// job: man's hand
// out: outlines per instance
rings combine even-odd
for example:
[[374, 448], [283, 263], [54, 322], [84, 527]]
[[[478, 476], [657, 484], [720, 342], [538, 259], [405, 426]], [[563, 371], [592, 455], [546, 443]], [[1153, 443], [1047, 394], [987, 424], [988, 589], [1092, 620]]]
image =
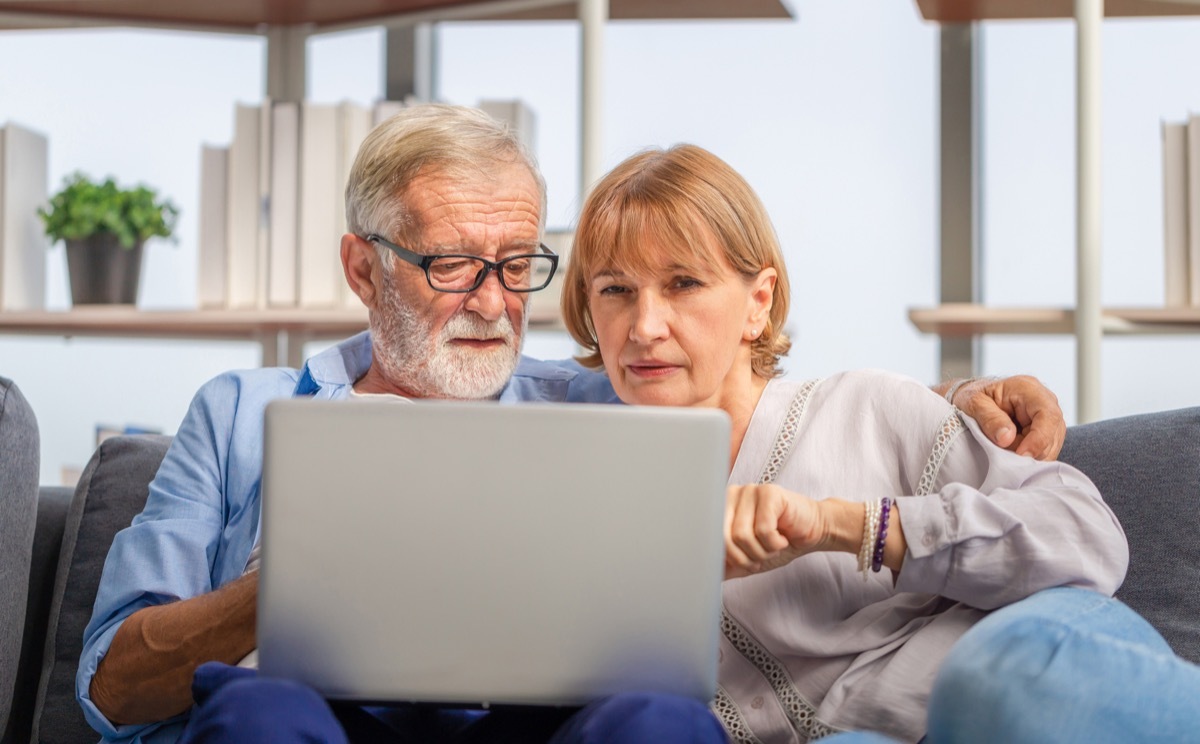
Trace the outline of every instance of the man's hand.
[[191, 684], [196, 667], [207, 660], [234, 664], [256, 647], [257, 571], [253, 571], [210, 593], [172, 603], [142, 608], [123, 621], [90, 683], [89, 695], [96, 707], [114, 724], [138, 724], [160, 721], [185, 711], [192, 705]]
[[981, 379], [967, 382], [956, 390], [952, 403], [977, 421], [985, 435], [999, 446], [1041, 460], [1055, 460], [1062, 448], [1066, 433], [1066, 425], [1057, 397], [1034, 377], [1020, 375], [1001, 379]]

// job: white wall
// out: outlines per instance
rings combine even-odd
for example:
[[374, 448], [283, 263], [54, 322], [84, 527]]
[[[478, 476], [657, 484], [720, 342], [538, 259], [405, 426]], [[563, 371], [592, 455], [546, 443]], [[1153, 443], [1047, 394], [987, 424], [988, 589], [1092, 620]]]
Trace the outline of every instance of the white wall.
[[[607, 167], [642, 147], [688, 141], [708, 147], [743, 172], [765, 200], [785, 248], [793, 281], [791, 377], [817, 376], [848, 367], [887, 367], [933, 382], [936, 345], [906, 321], [906, 308], [936, 302], [937, 28], [920, 20], [914, 4], [887, 0], [793, 0], [798, 22], [612, 23], [607, 32], [605, 147]], [[140, 303], [146, 308], [193, 306], [199, 145], [229, 142], [234, 102], [258, 100], [263, 87], [263, 43], [252, 37], [122, 30], [0, 33], [0, 120], [13, 119], [49, 134], [52, 187], [75, 168], [156, 186], [182, 206], [178, 244], [149, 246]], [[986, 26], [986, 297], [997, 304], [1074, 302], [1073, 39], [1069, 23], [999, 23]], [[1110, 21], [1105, 28], [1105, 303], [1158, 306], [1163, 300], [1158, 120], [1200, 109], [1194, 76], [1200, 51], [1200, 21]], [[196, 387], [221, 370], [258, 364], [258, 349], [250, 344], [0, 337], [0, 373], [16, 379], [37, 411], [43, 438], [43, 482], [57, 482], [61, 465], [85, 463], [96, 423], [137, 423], [174, 431]], [[578, 31], [572, 22], [536, 24], [460, 24], [441, 27], [441, 98], [470, 105], [482, 98], [521, 97], [538, 113], [538, 153], [550, 187], [549, 224], [569, 226], [578, 208]], [[1105, 416], [1197, 404], [1193, 370], [1200, 359], [1200, 338], [1105, 340], [1102, 412]], [[382, 32], [371, 29], [316, 38], [309, 45], [310, 99], [371, 101], [382, 93]], [[1038, 374], [1059, 393], [1070, 420], [1074, 417], [1074, 346], [1068, 338], [995, 338], [985, 343], [985, 372]], [[66, 306], [66, 278], [60, 248], [48, 254], [48, 290], [52, 307]], [[554, 358], [570, 352], [570, 341], [553, 334], [535, 334], [528, 349]]]

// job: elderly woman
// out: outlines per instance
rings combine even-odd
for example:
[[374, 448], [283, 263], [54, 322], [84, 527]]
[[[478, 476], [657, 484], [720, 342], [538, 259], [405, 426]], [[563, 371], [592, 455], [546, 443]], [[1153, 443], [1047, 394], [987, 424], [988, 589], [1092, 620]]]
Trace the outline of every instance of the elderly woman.
[[718, 694], [711, 707], [735, 742], [805, 741], [842, 731], [878, 731], [906, 741], [1102, 740], [1112, 736], [1177, 736], [1182, 729], [1140, 730], [1145, 721], [1094, 699], [1097, 673], [1115, 673], [1115, 685], [1148, 680], [1148, 658], [1200, 691], [1195, 668], [1169, 656], [1169, 648], [1145, 621], [1110, 597], [1124, 577], [1128, 554], [1122, 529], [1088, 478], [1068, 465], [1014, 455], [990, 443], [975, 423], [916, 381], [877, 371], [844, 372], [821, 380], [781, 380], [779, 362], [791, 345], [784, 331], [791, 292], [775, 233], [755, 192], [726, 163], [699, 147], [685, 146], [633, 155], [599, 182], [583, 207], [564, 287], [563, 307], [569, 331], [586, 352], [583, 364], [604, 367], [618, 395], [628, 404], [721, 407], [732, 421], [726, 527], [726, 568]]

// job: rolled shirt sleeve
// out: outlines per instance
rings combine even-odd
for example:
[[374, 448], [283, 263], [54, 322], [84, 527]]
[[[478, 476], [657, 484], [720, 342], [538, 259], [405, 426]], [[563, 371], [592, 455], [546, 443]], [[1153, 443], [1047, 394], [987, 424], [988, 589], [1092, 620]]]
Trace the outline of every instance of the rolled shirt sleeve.
[[1064, 463], [1039, 461], [1004, 450], [989, 442], [973, 419], [962, 416], [963, 427], [948, 445], [935, 476], [933, 493], [897, 498], [901, 524], [909, 548], [896, 583], [896, 590], [937, 594], [983, 609], [993, 609], [1017, 601], [1039, 590], [1057, 586], [1073, 586], [1112, 595], [1120, 585], [1128, 565], [1128, 545], [1119, 522], [1085, 474]]

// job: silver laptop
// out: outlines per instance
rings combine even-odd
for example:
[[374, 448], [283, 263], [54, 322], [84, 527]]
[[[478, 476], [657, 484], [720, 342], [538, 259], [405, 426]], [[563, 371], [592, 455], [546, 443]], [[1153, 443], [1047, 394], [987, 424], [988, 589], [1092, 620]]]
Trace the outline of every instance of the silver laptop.
[[258, 620], [259, 661], [262, 674], [296, 679], [335, 699], [468, 705], [577, 704], [622, 691], [661, 691], [708, 701], [715, 693], [723, 554], [722, 530], [729, 443], [729, 421], [721, 411], [592, 405], [353, 401], [297, 400], [276, 401], [267, 407], [264, 452], [262, 550]]

